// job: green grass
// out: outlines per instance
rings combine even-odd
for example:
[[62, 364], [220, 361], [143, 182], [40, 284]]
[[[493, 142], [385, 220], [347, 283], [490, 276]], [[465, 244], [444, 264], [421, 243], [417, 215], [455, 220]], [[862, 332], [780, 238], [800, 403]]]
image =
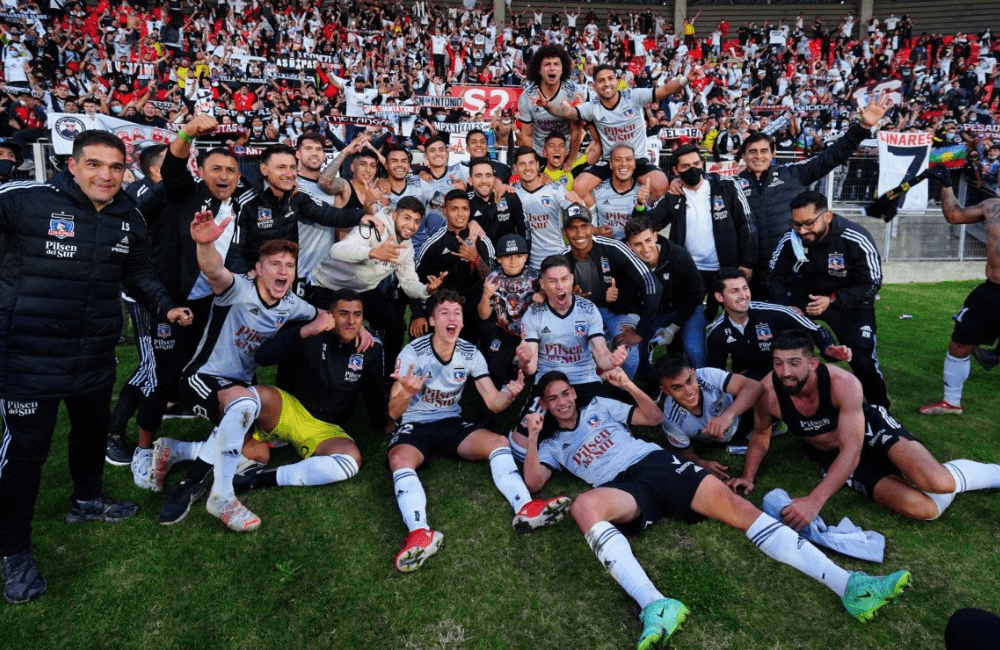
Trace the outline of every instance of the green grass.
[[[198, 504], [184, 523], [168, 528], [158, 524], [157, 514], [164, 497], [134, 488], [127, 468], [106, 467], [105, 484], [112, 494], [139, 502], [140, 514], [125, 523], [69, 526], [63, 522], [71, 487], [66, 460], [66, 420], [60, 419], [34, 521], [35, 558], [51, 585], [44, 597], [24, 606], [0, 606], [0, 647], [17, 648], [522, 648], [633, 648], [639, 632], [638, 608], [602, 568], [571, 521], [530, 534], [517, 534], [511, 527], [512, 512], [491, 482], [488, 464], [437, 460], [421, 472], [431, 525], [445, 533], [444, 549], [413, 575], [396, 573], [392, 561], [405, 534], [384, 463], [386, 436], [369, 431], [361, 413], [351, 431], [367, 461], [357, 478], [329, 487], [261, 490], [244, 500], [264, 521], [258, 532], [242, 535], [230, 532]], [[1000, 613], [1000, 529], [997, 525], [1000, 495], [990, 492], [966, 493], [936, 522], [912, 522], [891, 514], [845, 489], [828, 502], [822, 513], [829, 523], [844, 516], [887, 537], [886, 561], [881, 566], [832, 554], [844, 568], [882, 574], [905, 566], [914, 572], [914, 586], [867, 625], [850, 619], [833, 593], [795, 570], [767, 559], [740, 533], [710, 521], [691, 526], [668, 518], [631, 541], [636, 555], [661, 591], [684, 602], [694, 612], [670, 647], [696, 649], [942, 648], [946, 619], [956, 609], [971, 605]], [[877, 304], [880, 357], [894, 403], [893, 413], [942, 460], [959, 457], [999, 463], [996, 397], [998, 370], [986, 375], [975, 362], [966, 386], [963, 417], [924, 418], [916, 414], [918, 405], [940, 399], [942, 362], [955, 313], [975, 282], [888, 286]], [[759, 475], [753, 503], [775, 486], [802, 495], [818, 480], [817, 468], [804, 458], [797, 440], [777, 439]], [[161, 433], [194, 439], [206, 435], [208, 423], [167, 421]], [[571, 477], [557, 476], [543, 494], [578, 494], [586, 487]], [[120, 347], [122, 379], [135, 361], [134, 352]], [[741, 467], [719, 449], [705, 455]], [[277, 463], [296, 460], [286, 448], [275, 453]], [[168, 479], [168, 490], [181, 478], [176, 470]]]

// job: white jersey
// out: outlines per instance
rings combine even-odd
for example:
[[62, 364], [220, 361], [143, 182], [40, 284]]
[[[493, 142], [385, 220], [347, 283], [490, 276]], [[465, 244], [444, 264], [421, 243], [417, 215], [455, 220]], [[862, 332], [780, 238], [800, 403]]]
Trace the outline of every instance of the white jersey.
[[600, 486], [614, 479], [617, 475], [640, 461], [651, 453], [661, 449], [658, 445], [634, 438], [626, 426], [635, 407], [612, 399], [597, 397], [580, 409], [577, 428], [570, 430], [560, 429], [547, 417], [555, 433], [538, 444], [539, 462], [554, 470], [565, 470], [594, 487]]
[[612, 109], [606, 108], [596, 96], [589, 101], [576, 106], [582, 120], [595, 124], [603, 151], [601, 163], [607, 163], [611, 150], [615, 144], [623, 142], [631, 144], [638, 158], [645, 156], [647, 149], [644, 107], [653, 101], [654, 88], [635, 88], [619, 91], [619, 100]]
[[394, 212], [401, 198], [409, 196], [417, 198], [426, 208], [430, 202], [434, 195], [434, 190], [431, 185], [415, 174], [409, 174], [406, 179], [406, 184], [403, 190], [399, 194], [394, 190], [390, 190], [389, 197], [389, 208]]
[[[535, 104], [535, 100], [539, 97], [541, 90], [538, 85], [527, 81], [518, 101], [518, 119], [523, 123], [530, 123], [532, 127], [532, 148], [539, 154], [543, 151], [545, 138], [552, 133], [559, 133], [563, 135], [568, 147], [571, 136], [570, 121], [556, 117], [543, 108]], [[556, 95], [548, 100], [554, 105], [558, 105], [565, 101], [571, 104], [579, 91], [574, 81], [568, 80], [561, 83]]]
[[[336, 229], [301, 220], [298, 224], [299, 253], [297, 264], [297, 277], [309, 279], [315, 266], [329, 254], [330, 249], [336, 240]], [[299, 176], [298, 181], [299, 190], [309, 193], [320, 201], [333, 205], [335, 197], [327, 194], [320, 188], [318, 182]]]
[[704, 433], [708, 420], [718, 416], [733, 403], [734, 397], [725, 391], [732, 376], [729, 372], [716, 368], [704, 367], [695, 371], [701, 397], [702, 413], [700, 417], [695, 415], [677, 403], [667, 395], [664, 404], [664, 415], [662, 430], [673, 447], [683, 449], [690, 447], [692, 439], [702, 442], [729, 442], [736, 433], [740, 418], [736, 418], [721, 440], [711, 437]]
[[432, 334], [427, 334], [411, 342], [403, 348], [396, 361], [395, 373], [405, 375], [412, 364], [413, 374], [421, 376], [429, 375], [420, 392], [411, 398], [401, 419], [402, 424], [434, 422], [447, 418], [461, 416], [460, 401], [467, 382], [490, 376], [485, 359], [476, 347], [463, 339], [458, 339], [451, 359], [445, 364], [437, 355], [432, 346]]
[[258, 346], [269, 339], [289, 320], [314, 319], [317, 309], [290, 292], [274, 305], [268, 306], [262, 301], [254, 281], [243, 275], [237, 275], [228, 289], [214, 298], [207, 326], [194, 356], [185, 368], [184, 375], [201, 373], [250, 384], [258, 365], [253, 357]]
[[612, 185], [612, 181], [608, 179], [599, 184], [593, 192], [598, 214], [597, 226], [612, 226], [611, 239], [624, 240], [624, 226], [631, 219], [637, 200], [639, 184], [633, 181], [632, 187], [623, 193], [619, 193]]
[[551, 370], [558, 370], [566, 374], [571, 385], [598, 382], [597, 367], [590, 346], [590, 339], [604, 335], [603, 322], [596, 306], [588, 299], [576, 295], [567, 315], [559, 316], [546, 302], [531, 305], [522, 318], [525, 341], [538, 343], [538, 354], [537, 377]]
[[547, 257], [561, 252], [565, 245], [562, 234], [562, 210], [569, 205], [565, 187], [558, 183], [547, 183], [533, 190], [526, 190], [519, 182], [514, 187], [521, 201], [525, 222], [531, 230], [531, 249], [528, 264], [533, 270], [540, 270], [541, 263]]

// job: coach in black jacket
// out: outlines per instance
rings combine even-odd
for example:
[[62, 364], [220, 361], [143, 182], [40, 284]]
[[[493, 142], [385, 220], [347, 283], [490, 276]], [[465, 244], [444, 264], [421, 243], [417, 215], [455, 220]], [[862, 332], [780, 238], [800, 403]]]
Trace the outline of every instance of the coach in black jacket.
[[880, 257], [870, 233], [862, 227], [830, 211], [823, 193], [807, 191], [795, 197], [791, 203], [793, 230], [781, 239], [771, 261], [770, 293], [773, 302], [788, 305], [814, 319], [820, 319], [826, 322], [842, 344], [847, 345], [852, 351], [851, 368], [862, 384], [866, 401], [872, 405], [889, 406], [885, 383], [877, 361], [874, 301], [882, 280]]
[[67, 522], [115, 521], [132, 516], [138, 509], [135, 504], [116, 501], [101, 492], [111, 395], [115, 377], [115, 348], [122, 326], [119, 292], [121, 285], [141, 303], [169, 321], [188, 324], [191, 312], [175, 305], [153, 273], [146, 254], [144, 225], [133, 201], [120, 190], [125, 168], [125, 145], [113, 134], [94, 130], [77, 136], [68, 171], [57, 175], [50, 183], [9, 186], [0, 191], [0, 232], [4, 237], [0, 275], [0, 407], [6, 427], [0, 451], [0, 544], [5, 599], [22, 603], [43, 593], [48, 586], [31, 557], [30, 530], [43, 465], [50, 447], [60, 400], [66, 403], [70, 421], [69, 464], [75, 487]]

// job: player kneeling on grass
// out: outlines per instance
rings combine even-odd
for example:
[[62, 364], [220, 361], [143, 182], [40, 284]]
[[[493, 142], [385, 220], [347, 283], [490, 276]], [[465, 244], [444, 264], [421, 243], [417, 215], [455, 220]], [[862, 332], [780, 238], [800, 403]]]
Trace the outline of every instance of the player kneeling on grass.
[[[274, 337], [264, 342], [256, 351], [255, 358], [262, 367], [280, 362], [276, 386], [255, 386], [262, 403], [255, 434], [247, 433], [242, 455], [252, 461], [234, 476], [233, 485], [236, 495], [258, 488], [280, 486], [318, 486], [348, 479], [357, 474], [362, 460], [358, 447], [342, 427], [349, 419], [357, 400], [363, 397], [372, 428], [380, 432], [386, 426], [385, 398], [382, 388], [383, 350], [377, 338], [365, 351], [359, 349], [363, 318], [362, 298], [351, 289], [341, 289], [333, 293], [333, 303], [329, 311], [321, 311], [314, 320], [287, 323]], [[178, 458], [178, 449], [186, 444], [166, 437], [155, 442], [156, 477], [160, 480]], [[297, 463], [267, 467], [270, 456], [269, 442], [286, 442], [303, 458]]]
[[905, 569], [880, 578], [842, 569], [797, 534], [728, 489], [724, 483], [703, 468], [652, 443], [633, 438], [627, 426], [657, 426], [663, 419], [658, 406], [617, 367], [603, 375], [610, 384], [629, 393], [637, 406], [599, 397], [579, 407], [576, 393], [563, 373], [551, 370], [538, 380], [547, 412], [528, 414], [525, 423], [529, 433], [524, 473], [529, 489], [540, 490], [556, 470], [565, 470], [595, 487], [577, 497], [569, 511], [600, 561], [642, 609], [643, 632], [639, 642], [639, 649], [656, 648], [678, 628], [689, 612], [683, 604], [660, 593], [638, 563], [622, 531], [636, 533], [671, 512], [691, 522], [707, 516], [744, 532], [767, 556], [794, 567], [835, 591], [850, 614], [863, 621], [901, 592], [911, 577]]
[[445, 289], [433, 294], [427, 305], [433, 332], [410, 342], [403, 350], [396, 362], [389, 402], [389, 417], [402, 420], [388, 443], [388, 464], [393, 476], [396, 499], [409, 533], [394, 562], [399, 571], [414, 571], [442, 545], [443, 534], [428, 527], [426, 512], [426, 496], [416, 471], [431, 454], [442, 454], [466, 460], [489, 460], [494, 482], [516, 513], [513, 523], [534, 528], [559, 521], [571, 502], [567, 497], [533, 500], [517, 469], [506, 438], [462, 420], [460, 402], [467, 381], [471, 379], [489, 409], [495, 414], [509, 407], [524, 388], [523, 373], [499, 391], [489, 377], [485, 359], [473, 345], [458, 337], [463, 325], [462, 297], [456, 291]]
[[755, 427], [750, 439], [742, 477], [731, 479], [727, 484], [734, 490], [752, 491], [756, 474], [770, 446], [772, 420], [779, 419], [786, 423], [790, 432], [804, 441], [807, 455], [823, 467], [825, 476], [808, 495], [794, 499], [783, 511], [783, 520], [798, 531], [816, 518], [829, 498], [845, 484], [866, 497], [905, 517], [921, 520], [935, 520], [962, 491], [1000, 488], [1000, 466], [963, 459], [941, 463], [883, 407], [863, 403], [862, 385], [857, 378], [840, 368], [821, 363], [814, 355], [812, 338], [801, 330], [791, 330], [775, 335], [771, 345], [773, 371], [761, 381], [764, 391], [755, 406]]

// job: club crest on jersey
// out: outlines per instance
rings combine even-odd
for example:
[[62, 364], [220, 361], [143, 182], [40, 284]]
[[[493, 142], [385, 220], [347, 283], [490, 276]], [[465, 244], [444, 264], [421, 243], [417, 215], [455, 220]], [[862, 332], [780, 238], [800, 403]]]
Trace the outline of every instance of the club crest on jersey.
[[283, 326], [283, 324], [287, 321], [288, 317], [288, 311], [279, 311], [275, 322], [275, 326], [279, 328]]
[[762, 341], [766, 341], [772, 339], [772, 334], [770, 328], [768, 324], [762, 324], [756, 326], [757, 338]]
[[358, 371], [362, 370], [363, 366], [363, 355], [359, 354], [354, 354], [349, 357], [348, 365], [348, 369], [354, 371]]
[[750, 187], [750, 183], [747, 179], [740, 177], [736, 177], [736, 181], [740, 188], [746, 191]]
[[75, 229], [74, 216], [63, 213], [51, 213], [50, 228], [48, 232], [48, 236], [53, 236], [59, 239], [63, 239], [75, 236]]
[[603, 422], [599, 415], [596, 414], [591, 416], [591, 417], [587, 419], [587, 423], [591, 428], [599, 426]]
[[832, 275], [842, 275], [846, 273], [846, 269], [843, 254], [839, 253], [831, 253], [828, 257], [828, 269]]
[[268, 229], [273, 227], [273, 221], [272, 210], [269, 208], [260, 207], [258, 210], [257, 224], [260, 229]]
[[713, 206], [715, 210], [720, 210], [725, 207], [724, 202], [721, 196], [716, 196], [713, 201]]
[[453, 373], [453, 381], [460, 383], [465, 381], [467, 377], [467, 370], [463, 368], [464, 369], [455, 369]]
[[498, 201], [496, 208], [497, 206], [497, 211], [507, 211], [508, 209], [508, 205], [506, 200], [505, 198]]
[[586, 326], [585, 324], [577, 323], [574, 327], [574, 331], [576, 335], [581, 337], [586, 336], [587, 332]]
[[499, 351], [501, 344], [500, 340], [499, 339], [495, 339], [491, 342], [490, 346], [490, 350], [494, 352], [495, 352]]
[[169, 338], [172, 333], [172, 329], [170, 323], [160, 323], [157, 327], [157, 337], [162, 339]]
[[628, 118], [630, 118], [634, 116], [634, 111], [631, 107], [627, 107], [625, 108], [624, 108], [622, 113], [623, 117]]
[[552, 201], [550, 198], [546, 197], [541, 197], [540, 202], [542, 206], [547, 208], [552, 206]]
[[602, 272], [606, 273], [610, 273], [610, 264], [608, 258], [604, 257], [601, 257], [601, 264]]

